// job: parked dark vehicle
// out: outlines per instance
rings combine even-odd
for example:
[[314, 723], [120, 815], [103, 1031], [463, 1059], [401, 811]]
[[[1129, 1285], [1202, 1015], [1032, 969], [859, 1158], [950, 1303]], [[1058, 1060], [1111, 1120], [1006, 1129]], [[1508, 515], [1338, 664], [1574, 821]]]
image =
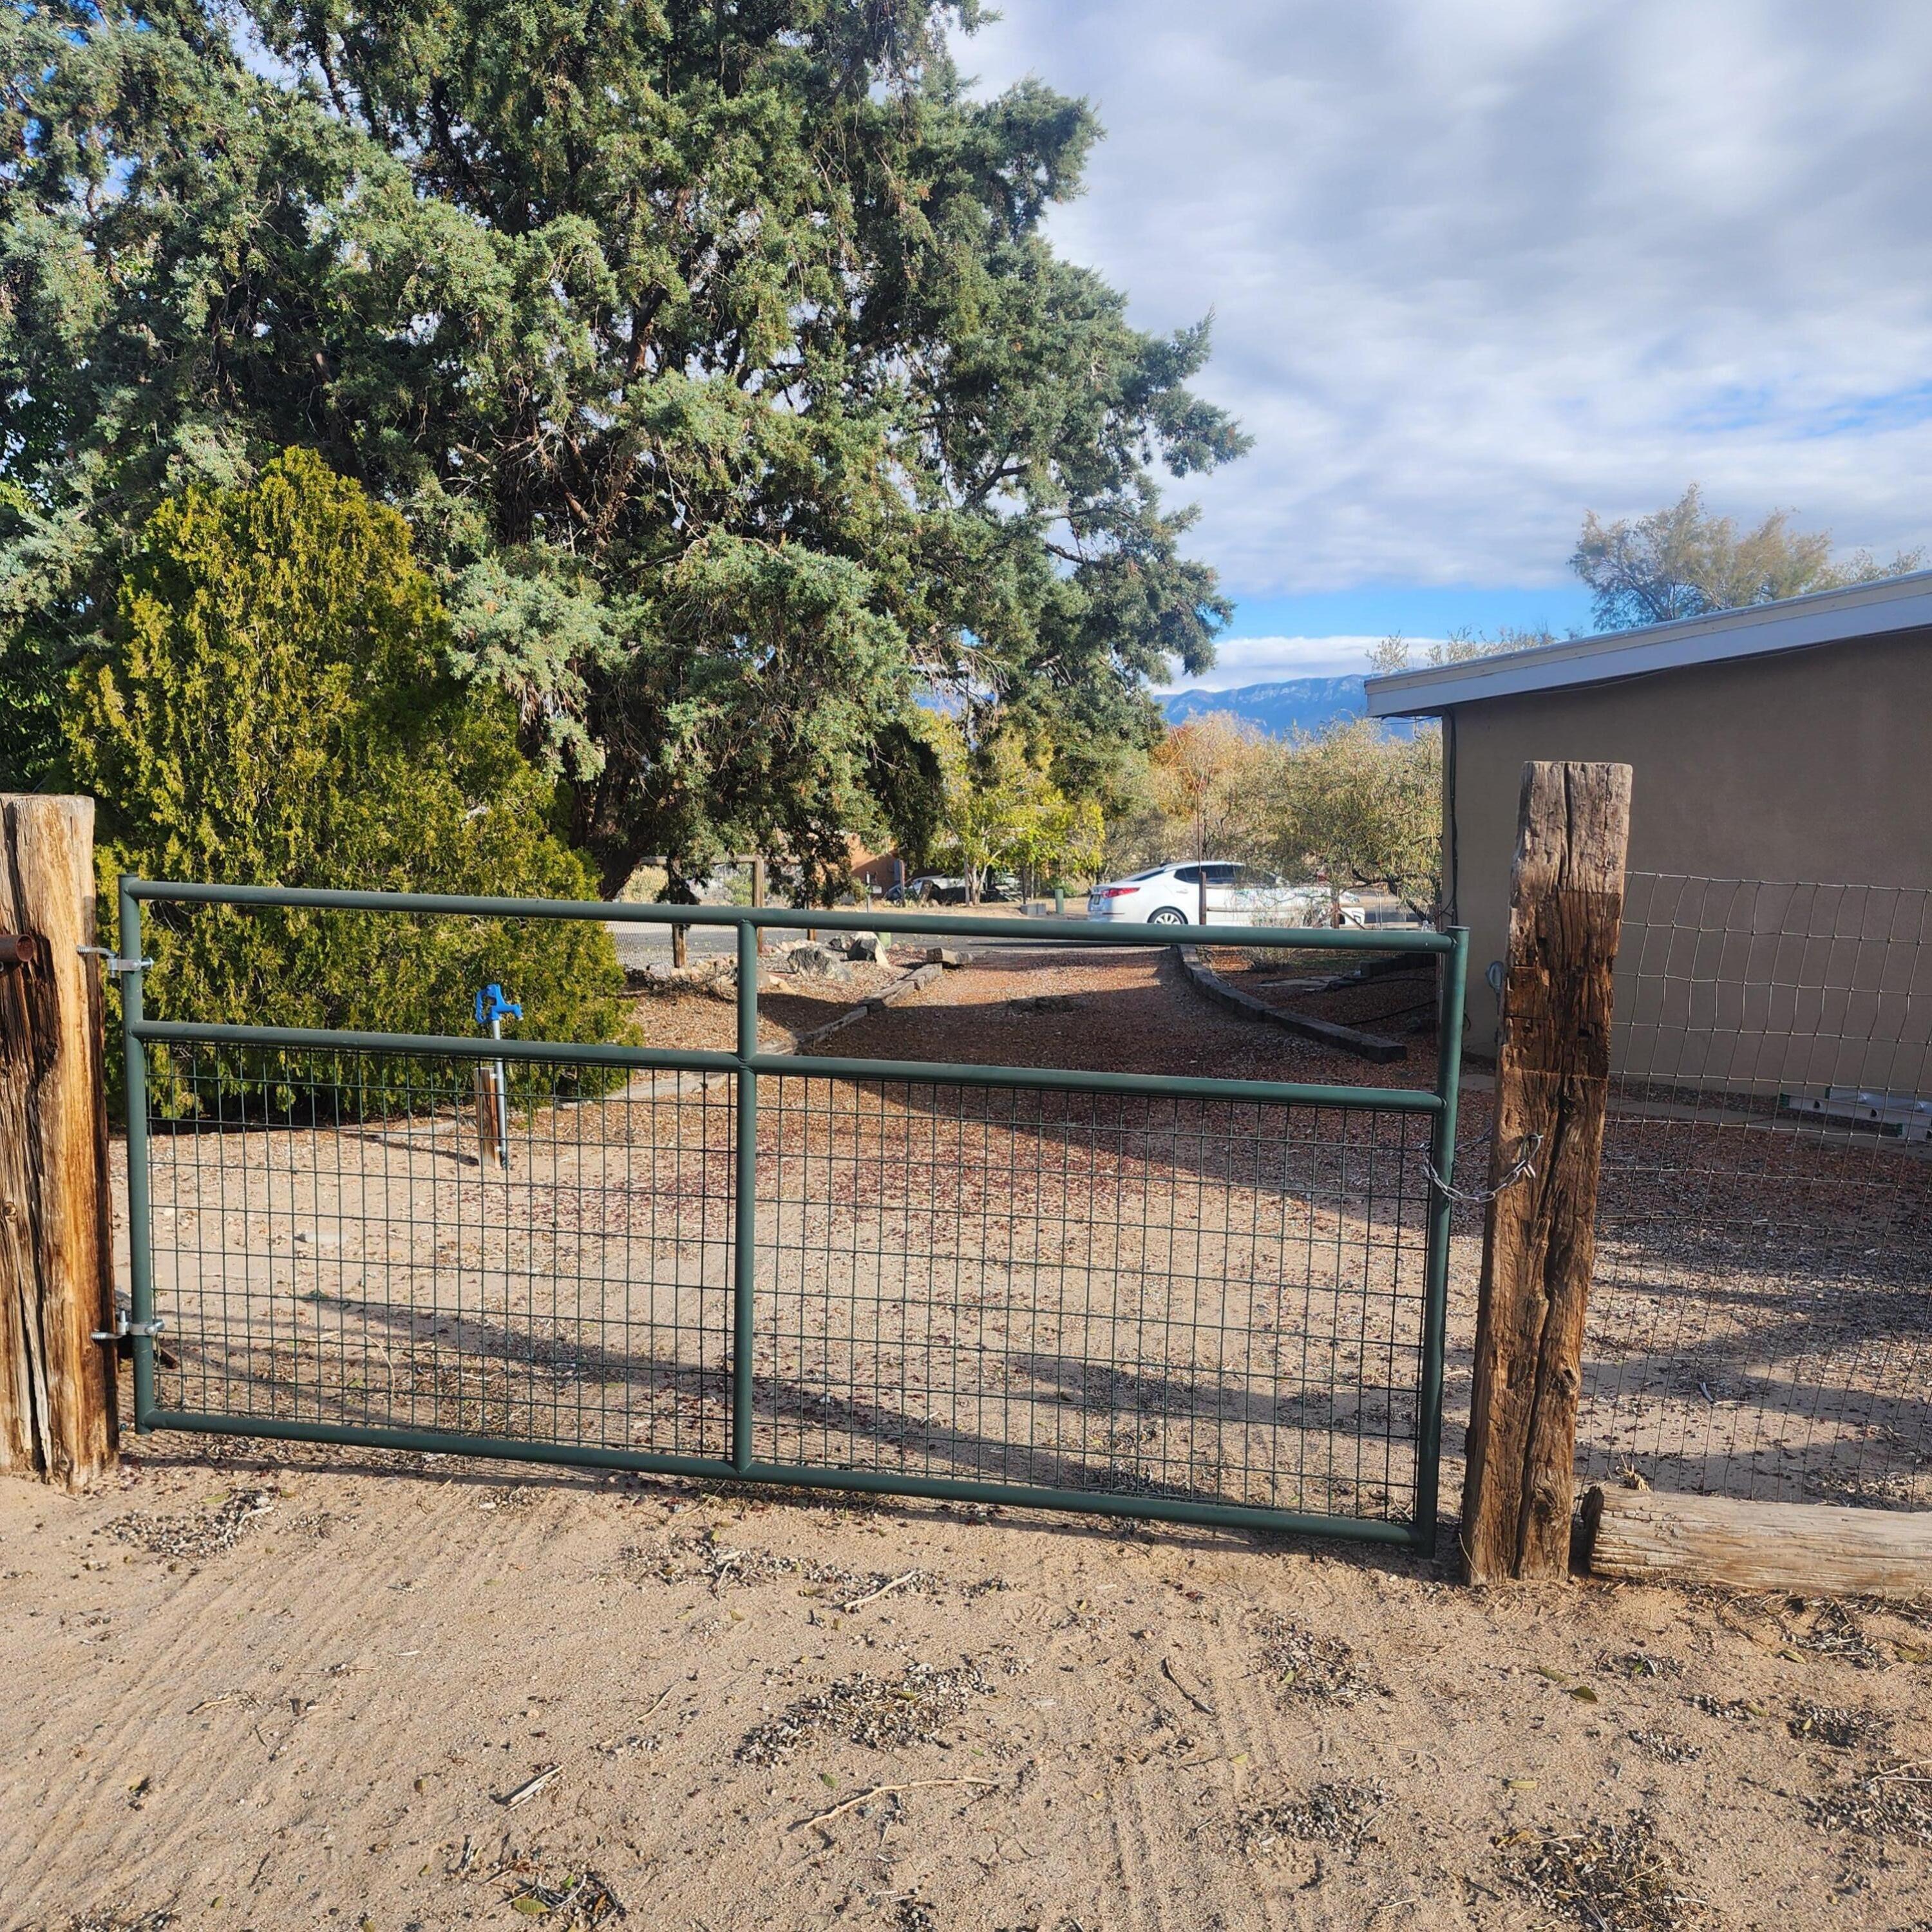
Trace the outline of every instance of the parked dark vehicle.
[[[964, 904], [970, 902], [968, 882], [964, 878], [954, 875], [922, 875], [908, 882], [900, 899], [892, 899], [890, 902], [926, 904]], [[994, 873], [988, 874], [981, 888], [980, 899], [982, 903], [1010, 902], [1018, 898], [1018, 880], [1011, 873]]]

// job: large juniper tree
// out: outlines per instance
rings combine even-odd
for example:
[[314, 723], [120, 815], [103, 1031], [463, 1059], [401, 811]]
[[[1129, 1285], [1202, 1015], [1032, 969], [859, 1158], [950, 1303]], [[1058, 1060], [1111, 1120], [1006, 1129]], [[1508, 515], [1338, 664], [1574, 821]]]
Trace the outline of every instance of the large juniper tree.
[[920, 689], [951, 687], [1051, 737], [1072, 788], [1154, 726], [1141, 685], [1171, 657], [1199, 669], [1226, 608], [1155, 488], [1238, 452], [1235, 428], [1186, 388], [1207, 352], [1205, 325], [1158, 338], [1129, 326], [1121, 296], [1054, 254], [1040, 232], [1048, 205], [1074, 192], [1096, 128], [1086, 106], [1030, 82], [987, 104], [968, 99], [946, 49], [956, 10], [904, 0], [8, 0], [0, 182], [0, 782], [34, 781], [56, 768], [50, 718], [72, 663], [101, 644], [130, 544], [158, 500], [188, 483], [243, 482], [284, 446], [304, 446], [403, 511], [452, 611], [457, 670], [514, 694], [528, 743], [564, 780], [572, 831], [613, 888], [647, 852], [695, 865], [723, 848], [769, 842], [820, 877], [838, 866], [843, 828], [917, 810], [934, 776], [911, 706]]

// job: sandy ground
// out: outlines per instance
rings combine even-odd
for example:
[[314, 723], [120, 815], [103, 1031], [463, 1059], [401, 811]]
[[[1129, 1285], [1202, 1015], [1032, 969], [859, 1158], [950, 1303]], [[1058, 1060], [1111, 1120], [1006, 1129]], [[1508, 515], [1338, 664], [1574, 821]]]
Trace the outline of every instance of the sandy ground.
[[[0, 1482], [0, 1592], [10, 1746], [0, 1766], [0, 1924], [13, 1929], [140, 1924], [345, 1929], [564, 1922], [616, 1921], [704, 1932], [734, 1927], [930, 1928], [1524, 1928], [1540, 1924], [1906, 1928], [1932, 1916], [1932, 1810], [1922, 1786], [1870, 1774], [1932, 1756], [1926, 1694], [1932, 1634], [1892, 1612], [1734, 1603], [1599, 1585], [1484, 1595], [1442, 1580], [1433, 1565], [1246, 1537], [919, 1505], [815, 1506], [646, 1480], [525, 1473], [328, 1452], [273, 1456], [158, 1436], [120, 1482], [78, 1501]], [[1596, 1880], [1595, 1919], [1554, 1907], [1522, 1884], [1542, 1846], [1652, 1820], [1655, 1846]]]
[[[1587, 1586], [1472, 1594], [1433, 1561], [1242, 1534], [898, 1501], [878, 1505], [440, 1458], [158, 1434], [134, 1444], [124, 1476], [80, 1499], [0, 1482], [0, 1658], [12, 1685], [0, 1784], [0, 1932], [149, 1925], [418, 1928], [494, 1923], [806, 1927], [1086, 1932], [1124, 1928], [1932, 1924], [1932, 1628], [1918, 1612]], [[1395, 1514], [1389, 1484], [1255, 1453], [1256, 1442], [1358, 1436], [1360, 1410], [1282, 1411], [1283, 1317], [1328, 1314], [1323, 1377], [1387, 1400], [1401, 1384], [1388, 1333], [1336, 1318], [1342, 1285], [1390, 1286], [1400, 1242], [1376, 1244], [1365, 1184], [1413, 1153], [1383, 1138], [1264, 1180], [1199, 1119], [954, 1116], [904, 1094], [817, 1142], [836, 1106], [788, 1109], [780, 1082], [761, 1135], [761, 1190], [775, 1233], [759, 1414], [766, 1451], [955, 1466], [993, 1451], [1066, 1480], [1314, 1493], [1349, 1514]], [[458, 1106], [356, 1128], [177, 1139], [157, 1157], [178, 1389], [214, 1388], [276, 1412], [465, 1423], [718, 1451], [728, 1094], [711, 1091], [538, 1111], [490, 1214]], [[838, 1052], [1346, 1080], [1362, 1068], [1190, 1001], [1152, 959], [988, 959], [836, 1038]], [[1460, 1217], [1454, 1288], [1445, 1492], [1453, 1498], [1474, 1267], [1474, 1210]], [[944, 1296], [879, 1260], [938, 1200], [958, 1233]], [[1063, 1291], [1097, 1279], [1160, 1318], [1124, 1342]], [[652, 1004], [646, 1036], [682, 1046], [730, 1010], [695, 994]], [[1627, 1214], [1618, 1280], [1671, 1260], [1671, 1247]], [[1735, 1236], [1672, 1263], [1718, 1279], [1760, 1250]], [[1065, 1231], [1070, 1190], [1088, 1203], [1076, 1252], [1046, 1252], [1040, 1230]], [[1253, 1283], [1288, 1276], [1305, 1292], [1298, 1311], [1254, 1300]], [[1172, 1314], [1204, 1281], [1222, 1299], [1213, 1323]], [[1659, 1389], [1672, 1414], [1708, 1412], [1704, 1396]]]

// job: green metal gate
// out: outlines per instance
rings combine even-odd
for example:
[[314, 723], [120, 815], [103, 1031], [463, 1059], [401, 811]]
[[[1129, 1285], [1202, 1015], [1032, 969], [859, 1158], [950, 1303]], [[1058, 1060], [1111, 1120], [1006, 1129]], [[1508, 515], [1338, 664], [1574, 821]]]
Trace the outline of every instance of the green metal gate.
[[[1433, 1088], [1375, 1088], [806, 1055], [760, 1048], [760, 930], [874, 930], [1022, 947], [1172, 947], [1174, 928], [1047, 920], [624, 905], [124, 880], [120, 887], [136, 1424], [1327, 1534], [1430, 1547], [1436, 1529], [1448, 1222], [1466, 950], [1461, 932], [1190, 928], [1192, 944], [1433, 954], [1441, 962], [1438, 1067]], [[154, 902], [187, 923], [201, 907], [310, 908], [319, 913], [730, 926], [736, 937], [735, 1043], [718, 1051], [229, 1024], [145, 1011], [141, 909]], [[513, 1112], [508, 1160], [499, 1166], [475, 1097], [503, 1069]]]

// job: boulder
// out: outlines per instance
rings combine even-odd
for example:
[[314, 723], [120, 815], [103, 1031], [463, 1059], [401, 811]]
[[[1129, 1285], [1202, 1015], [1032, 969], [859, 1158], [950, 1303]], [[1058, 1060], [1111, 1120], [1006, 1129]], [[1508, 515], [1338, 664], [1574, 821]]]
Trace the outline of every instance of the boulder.
[[688, 989], [718, 992], [736, 986], [736, 963], [729, 958], [716, 958], [694, 962], [682, 968], [662, 962], [624, 968], [626, 990], [632, 993], [671, 992]]
[[850, 976], [850, 968], [843, 960], [826, 946], [809, 942], [790, 947], [785, 958], [784, 970], [800, 976], [839, 981]]
[[884, 964], [890, 964], [887, 942], [877, 933], [860, 932], [851, 935], [846, 950], [848, 956], [853, 961]]

